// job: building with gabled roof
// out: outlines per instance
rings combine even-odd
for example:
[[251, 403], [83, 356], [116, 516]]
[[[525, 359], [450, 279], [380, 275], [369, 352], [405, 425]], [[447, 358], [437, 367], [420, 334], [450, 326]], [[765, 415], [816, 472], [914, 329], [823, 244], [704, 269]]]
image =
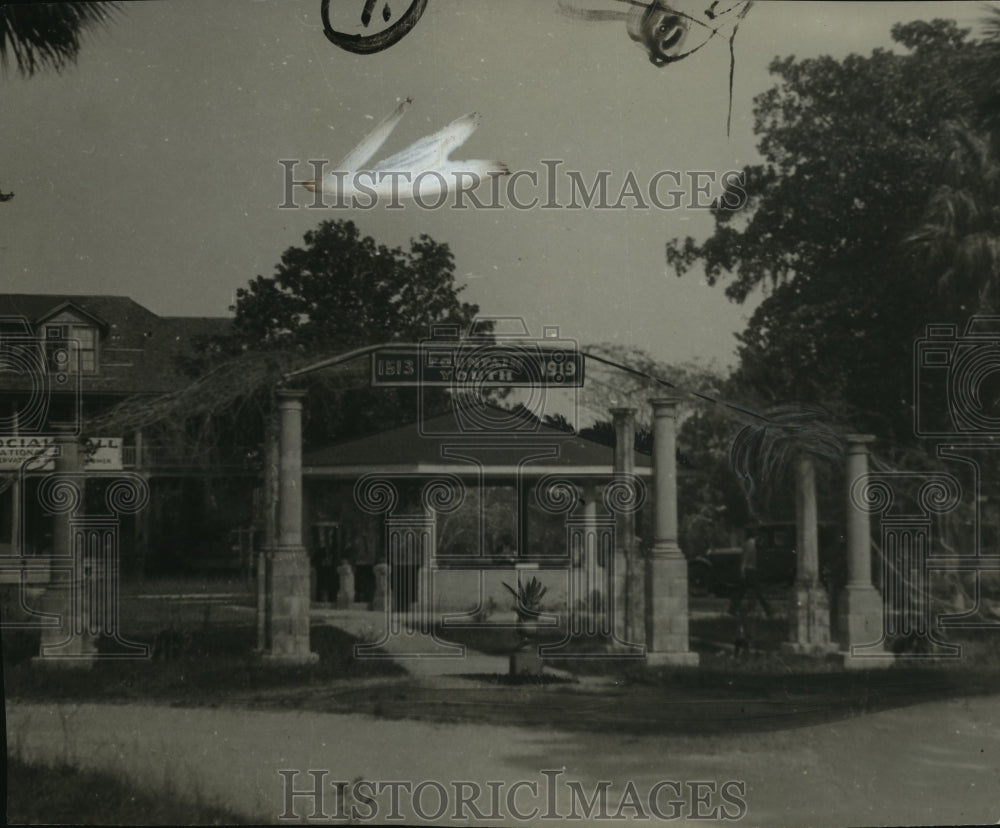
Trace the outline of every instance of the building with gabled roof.
[[[153, 397], [180, 389], [192, 381], [183, 361], [197, 356], [200, 342], [229, 331], [231, 318], [160, 316], [127, 296], [9, 293], [0, 295], [0, 470], [13, 482], [0, 495], [0, 550], [6, 547], [12, 555], [43, 553], [47, 543], [47, 519], [33, 491], [44, 472], [22, 462], [33, 451], [45, 450], [53, 432], [100, 414], [121, 401], [139, 396]], [[226, 555], [208, 553], [231, 545], [225, 528], [243, 529], [249, 520], [249, 506], [212, 503], [216, 495], [205, 490], [206, 469], [199, 469], [197, 459], [144, 444], [142, 433], [89, 435], [99, 446], [86, 468], [111, 474], [117, 469], [140, 474], [151, 487], [150, 504], [123, 533], [121, 540], [125, 565], [143, 566], [153, 561], [222, 561]], [[252, 487], [252, 471], [227, 469], [224, 476], [245, 477], [243, 488]], [[207, 525], [218, 527], [210, 533], [221, 537], [205, 537]]]

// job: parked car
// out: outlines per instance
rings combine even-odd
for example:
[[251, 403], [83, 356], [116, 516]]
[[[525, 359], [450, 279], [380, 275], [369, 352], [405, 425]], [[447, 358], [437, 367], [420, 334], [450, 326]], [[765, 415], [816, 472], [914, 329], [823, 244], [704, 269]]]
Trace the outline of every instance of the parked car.
[[[758, 578], [761, 584], [779, 587], [788, 587], [794, 583], [797, 571], [796, 526], [793, 522], [778, 522], [759, 525], [757, 534]], [[692, 594], [728, 596], [739, 582], [743, 546], [726, 547], [711, 548], [689, 562], [689, 588]], [[824, 586], [839, 589], [846, 581], [846, 546], [842, 532], [836, 526], [825, 524], [818, 527], [820, 579]]]

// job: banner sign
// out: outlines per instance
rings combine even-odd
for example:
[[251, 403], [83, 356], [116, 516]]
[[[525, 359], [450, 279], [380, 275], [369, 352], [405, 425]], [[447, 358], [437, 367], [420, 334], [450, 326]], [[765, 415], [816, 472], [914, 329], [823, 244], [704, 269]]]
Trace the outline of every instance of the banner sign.
[[[51, 436], [11, 436], [0, 438], [0, 470], [14, 470], [29, 462], [28, 471], [52, 471], [55, 467], [55, 458], [58, 453], [58, 438]], [[85, 470], [106, 471], [117, 471], [123, 469], [122, 438], [94, 438], [89, 441], [89, 447], [92, 451], [81, 451]]]
[[455, 343], [435, 343], [416, 347], [387, 348], [373, 353], [372, 362], [372, 386], [412, 386], [457, 388], [512, 387], [581, 387], [584, 380], [584, 356], [574, 349], [543, 347], [531, 344], [471, 346]]

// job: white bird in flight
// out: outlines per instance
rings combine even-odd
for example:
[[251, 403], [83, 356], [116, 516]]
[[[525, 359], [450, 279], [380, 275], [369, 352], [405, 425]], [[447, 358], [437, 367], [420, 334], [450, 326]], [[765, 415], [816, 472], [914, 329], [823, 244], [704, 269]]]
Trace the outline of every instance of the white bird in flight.
[[450, 160], [450, 153], [464, 143], [475, 130], [479, 122], [478, 112], [465, 115], [432, 135], [422, 138], [403, 150], [372, 166], [365, 166], [386, 141], [411, 104], [413, 99], [407, 98], [388, 115], [330, 172], [320, 179], [302, 182], [309, 191], [338, 195], [341, 200], [349, 196], [377, 197], [427, 198], [436, 196], [452, 187], [470, 189], [489, 177], [510, 174], [507, 165], [499, 161], [476, 160]]

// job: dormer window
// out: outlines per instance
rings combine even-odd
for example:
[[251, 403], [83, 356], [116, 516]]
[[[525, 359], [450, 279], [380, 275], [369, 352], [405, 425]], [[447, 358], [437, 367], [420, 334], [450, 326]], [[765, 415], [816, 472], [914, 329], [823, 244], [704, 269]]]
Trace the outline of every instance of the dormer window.
[[97, 351], [98, 333], [94, 326], [82, 324], [45, 324], [45, 347], [50, 369], [75, 372], [78, 366], [82, 374], [95, 374], [98, 369], [98, 355]]

